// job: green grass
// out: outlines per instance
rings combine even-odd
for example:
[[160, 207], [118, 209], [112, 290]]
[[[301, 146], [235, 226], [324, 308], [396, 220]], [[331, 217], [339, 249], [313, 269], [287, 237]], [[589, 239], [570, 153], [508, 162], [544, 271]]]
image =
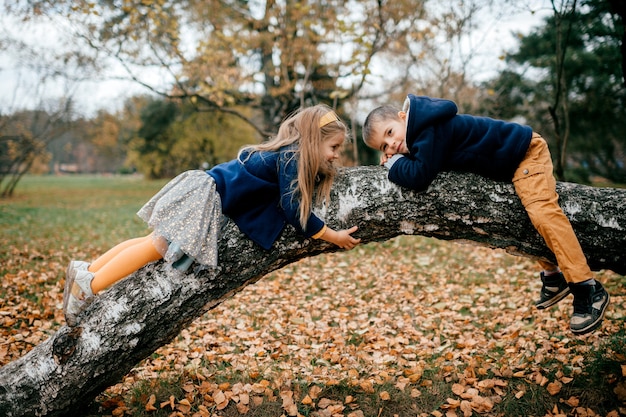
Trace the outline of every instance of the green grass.
[[[163, 181], [144, 181], [137, 177], [118, 177], [88, 176], [65, 177], [47, 176], [26, 176], [19, 183], [13, 198], [6, 200], [0, 200], [0, 235], [3, 241], [9, 242], [14, 248], [30, 250], [34, 249], [43, 254], [58, 251], [70, 254], [78, 252], [87, 253], [101, 250], [118, 242], [147, 232], [145, 223], [135, 215], [136, 211], [163, 185]], [[0, 254], [0, 264], [4, 265], [9, 253], [3, 250]], [[0, 266], [0, 273], [6, 272]]]

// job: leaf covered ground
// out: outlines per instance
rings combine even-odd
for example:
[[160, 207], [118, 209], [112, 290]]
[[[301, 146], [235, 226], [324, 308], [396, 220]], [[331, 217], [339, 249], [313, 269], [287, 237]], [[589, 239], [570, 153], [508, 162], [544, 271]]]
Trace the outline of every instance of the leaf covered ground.
[[[571, 296], [552, 309], [540, 311], [532, 306], [540, 287], [535, 263], [497, 250], [418, 237], [401, 237], [386, 242], [361, 246], [350, 252], [323, 255], [299, 261], [258, 281], [195, 321], [174, 340], [137, 365], [123, 380], [100, 395], [88, 415], [221, 416], [450, 416], [534, 415], [539, 416], [626, 416], [625, 277], [604, 270], [597, 275], [613, 297], [602, 328], [588, 336], [574, 337], [568, 330]], [[71, 241], [77, 232], [70, 227], [47, 234], [34, 215], [29, 223], [13, 229], [2, 256], [0, 299], [0, 365], [16, 359], [55, 332], [64, 322], [61, 311], [63, 272], [70, 258], [89, 259], [108, 247], [107, 235], [120, 236], [142, 226], [132, 222], [120, 228], [91, 229], [87, 238]], [[0, 205], [0, 222], [18, 223], [17, 209]], [[103, 215], [99, 222], [114, 221]], [[19, 228], [25, 236], [14, 235]]]

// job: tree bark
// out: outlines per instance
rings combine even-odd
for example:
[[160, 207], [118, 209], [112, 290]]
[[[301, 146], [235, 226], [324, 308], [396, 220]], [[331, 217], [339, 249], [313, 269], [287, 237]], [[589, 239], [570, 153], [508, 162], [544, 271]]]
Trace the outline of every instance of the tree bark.
[[[178, 273], [162, 261], [148, 265], [99, 296], [84, 313], [77, 328], [61, 327], [57, 333], [22, 357], [0, 368], [0, 416], [80, 415], [100, 392], [117, 382], [139, 362], [170, 341], [192, 321], [238, 291], [269, 273], [299, 259], [338, 250], [326, 242], [301, 238], [289, 226], [271, 251], [265, 251], [246, 238], [232, 222], [227, 222], [219, 246], [219, 267], [214, 270], [199, 270], [186, 274]], [[347, 168], [333, 187], [332, 203], [320, 213], [334, 229], [359, 225], [358, 234], [363, 243], [386, 240], [399, 235], [421, 235], [447, 240], [461, 240], [503, 249], [517, 255], [555, 260], [532, 225], [511, 184], [494, 182], [471, 174], [441, 173], [426, 192], [415, 193], [394, 185], [386, 179], [386, 170], [380, 166]], [[598, 188], [558, 182], [562, 208], [570, 219], [593, 269], [610, 269], [622, 275], [626, 272], [626, 189]]]

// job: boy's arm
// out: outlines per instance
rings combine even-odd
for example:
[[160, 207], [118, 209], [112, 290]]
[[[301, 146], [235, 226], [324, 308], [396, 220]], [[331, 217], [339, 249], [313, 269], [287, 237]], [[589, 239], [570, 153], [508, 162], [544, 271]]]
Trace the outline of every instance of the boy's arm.
[[400, 156], [389, 170], [388, 177], [391, 181], [403, 187], [418, 191], [426, 190], [434, 178], [434, 175], [429, 175], [427, 170], [425, 170], [423, 165], [420, 160], [415, 160], [399, 155]]
[[403, 187], [418, 191], [426, 190], [441, 169], [444, 154], [443, 149], [437, 149], [437, 147], [443, 146], [443, 141], [434, 141], [434, 129], [428, 129], [422, 133], [412, 145], [410, 151], [410, 155], [395, 154], [383, 164], [389, 169], [388, 177], [391, 181]]

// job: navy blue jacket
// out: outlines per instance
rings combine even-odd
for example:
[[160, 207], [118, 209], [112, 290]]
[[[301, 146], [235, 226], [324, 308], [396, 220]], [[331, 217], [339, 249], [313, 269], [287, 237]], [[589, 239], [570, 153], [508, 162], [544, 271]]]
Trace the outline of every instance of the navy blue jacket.
[[408, 94], [409, 105], [406, 138], [409, 154], [393, 163], [388, 174], [390, 180], [402, 186], [418, 191], [425, 190], [440, 171], [453, 171], [472, 172], [497, 181], [510, 181], [516, 169], [526, 154], [533, 133], [530, 127], [485, 117], [457, 114], [457, 105], [452, 101]]
[[222, 212], [233, 220], [244, 234], [265, 249], [270, 249], [284, 228], [287, 222], [306, 237], [311, 237], [323, 228], [324, 222], [312, 213], [304, 231], [299, 222], [299, 197], [294, 195], [293, 191], [297, 178], [297, 155], [292, 149], [284, 148], [278, 151], [243, 152], [240, 158], [216, 166], [207, 172], [216, 181], [216, 188], [221, 198]]

